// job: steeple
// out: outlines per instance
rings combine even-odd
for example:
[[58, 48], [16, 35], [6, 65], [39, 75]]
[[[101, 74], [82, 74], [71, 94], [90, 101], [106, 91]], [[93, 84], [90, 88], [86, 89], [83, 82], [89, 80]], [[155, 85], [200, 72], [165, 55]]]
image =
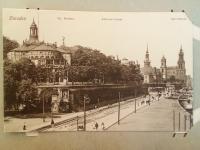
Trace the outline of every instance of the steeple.
[[163, 56], [161, 60], [161, 65], [160, 69], [162, 77], [163, 80], [164, 78], [164, 81], [167, 77], [167, 70], [166, 59], [164, 55]]
[[147, 43], [146, 56], [145, 54], [144, 66], [149, 67], [150, 65], [149, 54], [148, 45]]
[[34, 20], [34, 19], [33, 17], [33, 21], [30, 27], [30, 32], [29, 41], [30, 43], [34, 43], [38, 42], [38, 29], [36, 24]]
[[65, 38], [66, 37], [62, 36], [62, 43], [64, 47], [65, 45]]
[[184, 55], [182, 47], [182, 45], [181, 45], [179, 54], [179, 58], [177, 64], [179, 69], [185, 69], [185, 66]]

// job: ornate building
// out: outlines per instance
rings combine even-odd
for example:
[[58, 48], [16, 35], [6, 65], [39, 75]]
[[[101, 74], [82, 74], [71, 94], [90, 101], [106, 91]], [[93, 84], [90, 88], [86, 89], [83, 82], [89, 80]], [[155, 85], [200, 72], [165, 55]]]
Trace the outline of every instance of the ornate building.
[[154, 67], [151, 66], [151, 64], [149, 56], [148, 46], [147, 44], [147, 49], [146, 51], [144, 63], [144, 67], [142, 68], [141, 69], [141, 73], [143, 74], [144, 78], [144, 83], [147, 83], [158, 82], [160, 78], [161, 74], [160, 75], [160, 70], [158, 68]]
[[144, 83], [151, 83], [155, 82], [160, 81], [160, 78], [163, 81], [165, 81], [173, 77], [175, 79], [181, 81], [186, 82], [186, 71], [185, 67], [184, 54], [181, 46], [180, 50], [179, 55], [177, 66], [167, 66], [167, 62], [165, 57], [163, 56], [161, 60], [161, 64], [160, 69], [151, 67], [149, 56], [148, 47], [147, 45], [147, 49], [145, 57], [144, 66], [141, 70], [144, 77]]
[[12, 50], [7, 54], [8, 58], [9, 59], [13, 61], [17, 61], [23, 58], [27, 58], [31, 60], [36, 66], [41, 66], [41, 67], [46, 69], [50, 74], [54, 74], [51, 76], [49, 76], [46, 82], [51, 83], [51, 82], [55, 83], [63, 83], [67, 82], [67, 75], [63, 75], [65, 74], [64, 69], [65, 68], [69, 65], [71, 65], [71, 54], [62, 47], [66, 47], [63, 44], [61, 47], [57, 47], [56, 43], [51, 44], [39, 41], [38, 34], [38, 28], [34, 20], [33, 21], [30, 27], [30, 32], [29, 39], [22, 42], [24, 43], [19, 47]]

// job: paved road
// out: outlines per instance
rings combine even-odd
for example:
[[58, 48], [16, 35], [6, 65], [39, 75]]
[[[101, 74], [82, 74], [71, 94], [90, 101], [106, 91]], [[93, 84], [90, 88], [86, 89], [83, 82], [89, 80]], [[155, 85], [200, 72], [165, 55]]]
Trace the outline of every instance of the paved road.
[[[135, 100], [131, 99], [127, 101], [121, 103], [120, 118], [121, 118], [120, 125], [117, 124], [118, 114], [118, 108], [117, 103], [110, 108], [100, 108], [103, 110], [99, 111], [98, 109], [92, 111], [95, 115], [87, 116], [87, 122], [86, 131], [102, 131], [101, 124], [104, 121], [106, 131], [173, 131], [173, 110], [175, 110], [175, 125], [177, 132], [179, 129], [179, 125], [178, 121], [179, 111], [181, 115], [180, 126], [180, 130], [183, 131], [184, 129], [184, 114], [187, 114], [189, 117], [189, 113], [185, 112], [183, 108], [179, 104], [177, 100], [173, 100], [161, 98], [160, 100], [154, 100], [149, 107], [145, 98], [138, 98], [136, 103], [137, 109], [137, 113], [134, 113], [135, 104]], [[44, 124], [41, 119], [20, 119], [12, 118], [9, 122], [5, 123], [5, 131], [13, 132], [17, 132], [22, 131], [22, 126], [25, 121], [29, 129], [26, 131], [31, 131], [44, 126], [50, 125], [50, 117]], [[75, 121], [56, 127], [47, 129], [47, 131], [77, 131], [77, 124], [76, 119]], [[77, 113], [68, 114], [61, 116], [53, 121], [57, 122], [78, 116], [83, 115], [83, 112], [79, 112]], [[97, 130], [93, 128], [95, 122], [98, 122], [99, 126]], [[83, 124], [83, 117], [79, 119], [79, 124]], [[186, 124], [187, 130], [189, 127], [189, 121], [188, 119]], [[87, 114], [92, 112], [87, 111]]]
[[109, 128], [108, 131], [173, 131], [173, 110], [175, 110], [175, 130], [179, 132], [179, 111], [180, 113], [180, 131], [184, 131], [185, 129], [184, 114], [188, 115], [187, 119], [186, 124], [187, 131], [189, 128], [189, 113], [184, 110], [180, 105], [177, 100], [173, 100], [169, 99], [161, 98], [161, 100], [151, 104], [149, 107], [146, 107], [142, 109], [138, 110], [136, 114], [133, 113], [126, 118], [122, 120], [121, 119], [120, 125], [116, 124]]
[[[118, 118], [118, 103], [116, 103], [108, 107], [106, 106], [96, 110], [94, 114], [92, 114], [89, 111], [87, 112], [88, 116], [86, 118], [86, 131], [101, 131], [103, 130], [101, 124], [104, 123], [105, 127], [106, 128], [117, 122]], [[122, 118], [128, 115], [133, 112], [134, 112], [135, 107], [135, 99], [131, 98], [133, 99], [128, 99], [130, 100], [120, 102], [121, 105], [120, 110], [120, 118]], [[75, 120], [66, 124], [62, 124], [53, 128], [49, 128], [48, 130], [45, 131], [76, 131], [77, 129], [77, 120]], [[140, 97], [141, 98], [135, 98], [137, 99], [136, 103], [137, 107], [137, 109], [147, 106], [145, 99]], [[79, 117], [78, 123], [79, 125], [83, 125], [83, 115], [80, 119]], [[98, 129], [95, 129], [93, 125], [97, 122], [99, 126]]]

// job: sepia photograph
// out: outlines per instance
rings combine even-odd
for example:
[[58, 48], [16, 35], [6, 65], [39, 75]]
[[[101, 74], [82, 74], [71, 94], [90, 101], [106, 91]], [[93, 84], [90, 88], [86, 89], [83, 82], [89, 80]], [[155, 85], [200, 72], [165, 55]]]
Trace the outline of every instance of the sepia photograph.
[[105, 132], [114, 131], [139, 131], [178, 132], [185, 133], [189, 131], [193, 125], [193, 108], [192, 104], [193, 100], [193, 49], [192, 40], [193, 36], [191, 27], [192, 23], [184, 12], [107, 12], [67, 11], [20, 9], [5, 9], [3, 11], [2, 23], [3, 25], [3, 66], [4, 86], [4, 132], [47, 132], [70, 131], [101, 131]]

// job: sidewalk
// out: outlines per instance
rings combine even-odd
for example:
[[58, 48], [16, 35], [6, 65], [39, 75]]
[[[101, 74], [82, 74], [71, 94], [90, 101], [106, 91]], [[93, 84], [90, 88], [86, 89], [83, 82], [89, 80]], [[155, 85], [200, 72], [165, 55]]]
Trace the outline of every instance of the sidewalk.
[[[90, 116], [87, 117], [86, 131], [97, 131], [94, 128], [94, 124], [96, 121], [99, 125], [99, 127], [97, 130], [100, 131], [102, 130], [101, 125], [102, 121], [103, 123], [104, 121], [105, 129], [111, 126], [117, 122], [118, 118], [118, 103], [115, 103], [109, 106], [112, 108], [108, 108], [108, 106], [103, 106], [103, 107], [87, 111], [86, 113], [87, 115], [92, 113], [99, 112], [94, 115]], [[19, 119], [17, 119], [19, 118], [10, 118], [8, 122], [5, 122], [5, 132], [28, 132], [36, 130], [43, 127], [49, 126], [51, 123], [51, 118], [46, 118], [44, 123], [42, 118]], [[135, 100], [133, 97], [132, 99], [120, 102], [121, 106], [120, 111], [120, 119], [121, 119], [134, 112], [135, 112]], [[78, 116], [83, 118], [83, 112], [79, 112], [75, 113], [71, 113], [63, 115], [58, 115], [61, 117], [59, 118], [54, 118], [54, 123], [58, 123], [68, 119], [73, 118]], [[70, 125], [71, 124], [52, 128], [48, 129], [48, 131], [75, 131], [77, 130], [77, 126], [76, 124]], [[139, 97], [140, 98], [136, 98], [136, 102], [137, 110], [138, 110], [144, 107], [149, 107], [149, 104], [146, 103], [147, 99], [146, 99]], [[27, 130], [24, 131], [23, 128], [24, 123], [26, 123]], [[157, 99], [153, 101], [157, 102]]]
[[[111, 126], [116, 123], [117, 123], [118, 120], [118, 103], [113, 104], [113, 106], [117, 106], [117, 107], [112, 108], [108, 108], [104, 110], [100, 111], [96, 114], [92, 116], [87, 116], [86, 120], [87, 122], [86, 127], [86, 131], [101, 131], [103, 130], [101, 126], [101, 125], [103, 121], [105, 129]], [[130, 100], [120, 102], [121, 107], [120, 108], [120, 119], [122, 119], [128, 115], [135, 112], [135, 101], [134, 99], [130, 99]], [[47, 131], [76, 131], [77, 129], [77, 124], [75, 123], [71, 124], [69, 124], [57, 127], [51, 128]], [[137, 99], [136, 104], [137, 107], [136, 108], [137, 110], [142, 109], [145, 107], [149, 107], [149, 104], [145, 101], [148, 99], [143, 98], [139, 97], [141, 98], [135, 98]], [[97, 122], [98, 124], [98, 129], [94, 128], [94, 124]], [[83, 119], [80, 121], [79, 119], [79, 125], [83, 125]], [[156, 98], [153, 102], [157, 102]], [[106, 105], [104, 108], [107, 107]]]
[[[187, 132], [190, 128], [190, 123], [189, 116], [190, 114], [183, 109], [180, 105], [177, 100], [165, 99], [163, 97], [163, 99], [152, 104], [151, 106], [138, 110], [136, 114], [132, 114], [130, 115], [126, 118], [120, 121], [120, 125], [116, 124], [107, 129], [110, 131], [156, 131], [160, 132], [161, 131], [165, 132], [169, 131], [173, 132], [174, 130], [174, 125], [175, 123], [175, 131], [185, 131], [185, 124], [184, 115], [187, 115], [186, 126], [186, 130]], [[175, 111], [175, 120], [173, 117], [173, 111]], [[180, 113], [180, 128], [179, 125], [179, 111]]]

